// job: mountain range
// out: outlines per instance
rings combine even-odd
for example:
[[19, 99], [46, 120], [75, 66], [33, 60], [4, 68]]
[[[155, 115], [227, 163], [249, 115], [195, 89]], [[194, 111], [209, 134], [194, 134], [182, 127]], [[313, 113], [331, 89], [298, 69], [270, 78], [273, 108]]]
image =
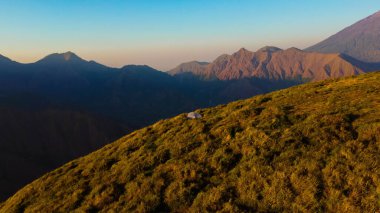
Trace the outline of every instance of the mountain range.
[[[0, 147], [5, 152], [0, 163], [0, 200], [8, 197], [19, 188], [41, 175], [73, 159], [89, 153], [132, 131], [149, 125], [157, 121], [200, 108], [214, 106], [297, 85], [302, 83], [361, 74], [380, 69], [380, 64], [376, 59], [376, 52], [368, 48], [376, 47], [375, 41], [379, 42], [380, 34], [376, 27], [379, 22], [378, 13], [350, 27], [342, 32], [356, 32], [351, 34], [339, 33], [339, 38], [332, 43], [346, 42], [346, 49], [326, 53], [321, 49], [313, 49], [301, 50], [296, 48], [284, 49], [268, 46], [252, 52], [243, 48], [231, 55], [223, 54], [211, 63], [194, 61], [182, 64], [166, 73], [157, 70], [145, 65], [130, 65], [119, 68], [111, 68], [93, 61], [84, 60], [72, 52], [51, 54], [34, 63], [22, 64], [0, 55], [0, 127]], [[373, 39], [365, 38], [359, 42], [365, 55], [374, 55], [370, 61], [354, 54], [356, 46], [351, 44], [351, 35], [360, 35], [355, 41], [370, 33]]]
[[195, 62], [185, 63], [168, 72], [174, 76], [181, 75], [191, 74], [206, 80], [218, 79], [219, 80], [229, 80], [247, 78], [255, 78], [271, 80], [294, 80], [302, 82], [307, 81], [315, 81], [327, 79], [360, 74], [365, 73], [362, 69], [352, 64], [348, 61], [339, 53], [332, 54], [312, 53], [307, 52], [294, 48], [284, 50], [274, 47], [264, 47], [255, 52], [249, 51], [243, 48], [231, 55], [222, 55], [212, 62], [208, 64]]

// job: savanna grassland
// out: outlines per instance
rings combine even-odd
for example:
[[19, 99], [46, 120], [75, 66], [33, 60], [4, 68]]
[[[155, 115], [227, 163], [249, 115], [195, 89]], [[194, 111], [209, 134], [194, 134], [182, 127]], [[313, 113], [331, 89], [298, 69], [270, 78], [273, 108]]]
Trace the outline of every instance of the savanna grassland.
[[185, 113], [134, 132], [91, 154], [68, 163], [31, 183], [0, 205], [1, 212], [142, 212], [164, 211], [181, 212], [203, 212], [207, 211], [236, 212], [244, 211], [261, 212], [380, 212], [380, 72], [348, 78], [311, 83], [207, 109], [197, 110], [204, 118], [192, 120], [187, 119]]

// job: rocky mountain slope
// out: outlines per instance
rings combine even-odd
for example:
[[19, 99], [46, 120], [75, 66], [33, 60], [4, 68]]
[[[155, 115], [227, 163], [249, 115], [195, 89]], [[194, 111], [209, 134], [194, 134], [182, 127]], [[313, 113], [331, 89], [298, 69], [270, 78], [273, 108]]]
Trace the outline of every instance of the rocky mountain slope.
[[380, 62], [380, 11], [344, 29], [336, 34], [317, 44], [306, 49], [308, 51], [326, 53], [343, 53], [348, 55], [363, 62], [378, 63]]
[[219, 57], [210, 64], [196, 64], [196, 62], [189, 63], [193, 66], [190, 66], [187, 62], [168, 72], [172, 75], [177, 76], [192, 74], [206, 80], [218, 79], [219, 80], [228, 80], [248, 78], [254, 78], [270, 80], [312, 81], [322, 80], [332, 78], [355, 75], [363, 73], [362, 69], [352, 64], [339, 54], [326, 54], [305, 52], [296, 48], [292, 48], [284, 50], [274, 47], [265, 47], [254, 53], [243, 48], [231, 55], [223, 55]]
[[212, 108], [196, 110], [204, 117], [190, 121], [184, 114], [157, 123], [132, 133], [109, 145], [91, 154], [73, 161], [47, 174], [25, 187], [0, 205], [0, 212], [67, 212], [76, 210], [90, 212], [145, 212], [162, 211], [182, 212], [219, 211], [232, 212], [247, 211], [270, 212], [296, 212], [300, 211], [323, 212], [380, 212], [379, 196], [380, 192], [380, 159], [379, 155], [380, 143], [380, 72], [348, 78], [311, 83]]

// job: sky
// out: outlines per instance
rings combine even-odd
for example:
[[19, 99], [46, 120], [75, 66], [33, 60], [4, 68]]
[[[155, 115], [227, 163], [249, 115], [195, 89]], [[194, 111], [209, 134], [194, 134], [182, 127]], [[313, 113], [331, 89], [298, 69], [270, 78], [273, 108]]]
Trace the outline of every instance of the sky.
[[242, 47], [254, 51], [264, 46], [276, 46], [282, 48], [297, 47], [302, 49], [312, 45], [356, 22], [380, 10], [380, 0], [234, 0], [77, 0], [0, 0], [0, 54], [22, 63], [34, 62], [49, 54], [71, 51], [87, 60], [93, 60], [112, 67], [119, 67], [129, 64], [145, 64], [164, 71], [173, 68], [181, 63], [194, 60], [203, 61], [211, 61], [221, 54], [231, 54]]

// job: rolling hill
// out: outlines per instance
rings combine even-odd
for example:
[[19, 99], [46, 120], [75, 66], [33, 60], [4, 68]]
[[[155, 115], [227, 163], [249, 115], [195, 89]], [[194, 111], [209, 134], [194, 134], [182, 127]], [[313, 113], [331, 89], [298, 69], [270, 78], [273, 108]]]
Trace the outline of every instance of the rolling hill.
[[168, 72], [172, 75], [177, 76], [187, 75], [191, 74], [205, 80], [236, 80], [246, 78], [255, 78], [276, 81], [296, 81], [300, 82], [309, 81], [315, 81], [354, 75], [363, 73], [362, 69], [352, 64], [339, 54], [331, 54], [311, 53], [300, 50], [296, 48], [292, 48], [284, 50], [274, 47], [264, 47], [255, 52], [249, 51], [243, 48], [231, 55], [222, 55], [209, 64], [201, 64], [193, 62], [182, 64]]
[[270, 212], [380, 212], [379, 198], [380, 194], [380, 143], [380, 72], [348, 78], [311, 83], [212, 108], [197, 110], [203, 117], [201, 119], [189, 120], [184, 113], [170, 119], [160, 121], [152, 125], [134, 132], [84, 157], [72, 161], [29, 184], [0, 205], [0, 212], [67, 212], [75, 210], [89, 212], [148, 212], [161, 211], [184, 212], [217, 211], [232, 212], [247, 211]]
[[[334, 35], [333, 35], [325, 40], [306, 49], [308, 51], [326, 53], [343, 53], [352, 57], [358, 60], [369, 63], [380, 63], [380, 11], [346, 28]], [[377, 68], [380, 68], [379, 64], [377, 64]]]

